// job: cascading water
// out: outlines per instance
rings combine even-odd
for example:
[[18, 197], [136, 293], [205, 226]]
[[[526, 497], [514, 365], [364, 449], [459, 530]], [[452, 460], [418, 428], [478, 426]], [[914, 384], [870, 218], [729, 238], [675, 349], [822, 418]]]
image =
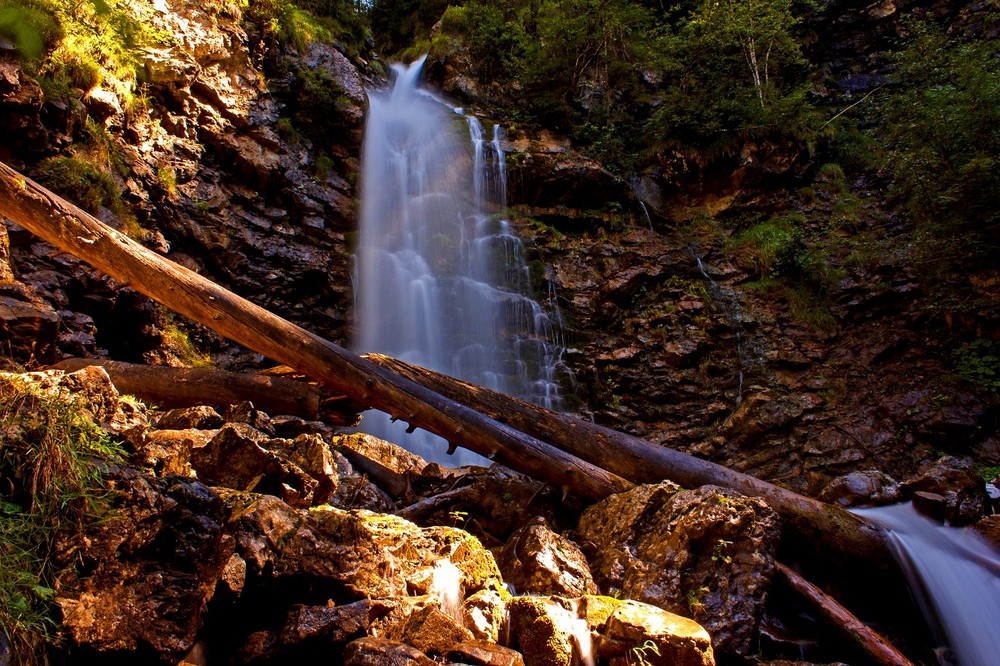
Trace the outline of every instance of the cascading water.
[[[476, 117], [465, 117], [471, 143], [459, 141], [460, 117], [443, 102], [418, 86], [422, 58], [408, 67], [395, 65], [395, 82], [388, 93], [371, 93], [362, 164], [362, 198], [356, 274], [356, 349], [363, 352], [379, 352], [554, 409], [561, 407], [561, 385], [573, 377], [562, 361], [557, 308], [547, 310], [531, 298], [531, 278], [521, 242], [501, 215], [506, 206], [506, 177], [502, 130], [496, 125], [489, 141]], [[486, 459], [465, 450], [446, 458], [443, 440], [423, 431], [406, 434], [406, 424], [392, 424], [383, 415], [366, 415], [363, 430], [398, 443], [428, 459], [445, 464], [483, 464]]]
[[936, 634], [935, 641], [941, 646], [950, 645], [954, 659], [943, 649], [938, 652], [941, 666], [992, 666], [1000, 662], [1000, 554], [969, 529], [958, 529], [940, 525], [916, 512], [909, 503], [891, 506], [857, 510], [858, 514], [886, 529], [897, 559], [908, 578], [916, 599]]

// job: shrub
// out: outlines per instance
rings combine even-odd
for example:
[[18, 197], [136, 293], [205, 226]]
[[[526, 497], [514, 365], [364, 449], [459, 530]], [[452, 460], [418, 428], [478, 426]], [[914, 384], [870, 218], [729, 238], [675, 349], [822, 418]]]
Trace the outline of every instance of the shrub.
[[802, 218], [790, 216], [776, 218], [757, 224], [727, 239], [725, 246], [726, 253], [742, 266], [759, 278], [776, 277], [797, 272], [799, 256], [804, 247], [799, 226]]
[[68, 397], [43, 393], [14, 375], [0, 373], [0, 477], [4, 482], [0, 488], [0, 629], [6, 636], [20, 664], [46, 663], [42, 653], [45, 644], [54, 640], [57, 623], [51, 605], [57, 566], [52, 556], [55, 544], [73, 542], [92, 524], [107, 514], [109, 497], [103, 485], [101, 471], [105, 461], [121, 459], [121, 449], [87, 417], [77, 402]]
[[74, 157], [54, 157], [44, 160], [39, 164], [37, 173], [39, 181], [57, 193], [72, 201], [91, 214], [96, 214], [103, 206], [117, 213], [124, 210], [120, 195], [114, 182], [110, 176], [91, 165]]

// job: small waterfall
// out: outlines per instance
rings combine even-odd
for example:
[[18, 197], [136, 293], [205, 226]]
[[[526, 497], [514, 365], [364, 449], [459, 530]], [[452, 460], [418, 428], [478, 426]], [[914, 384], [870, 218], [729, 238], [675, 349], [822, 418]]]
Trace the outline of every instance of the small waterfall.
[[[488, 139], [478, 119], [462, 115], [417, 85], [422, 59], [407, 67], [395, 65], [395, 83], [387, 93], [369, 93], [370, 109], [362, 157], [361, 212], [355, 282], [356, 350], [363, 352], [379, 352], [554, 409], [561, 408], [563, 385], [571, 385], [572, 374], [562, 360], [561, 329], [558, 313], [542, 306], [532, 297], [532, 279], [522, 243], [502, 214], [506, 207], [506, 176], [503, 129], [496, 125]], [[406, 423], [390, 424], [387, 416], [367, 414], [362, 427], [366, 432], [398, 443], [429, 460], [449, 465], [488, 464], [486, 459], [463, 449], [448, 457], [444, 441], [424, 431], [406, 434]], [[463, 116], [468, 134], [463, 140], [460, 120]]]
[[438, 600], [441, 611], [456, 620], [460, 625], [464, 622], [462, 616], [461, 605], [463, 600], [461, 583], [462, 573], [449, 559], [441, 559], [436, 562], [432, 572], [432, 579], [429, 594]]
[[[856, 513], [886, 529], [897, 559], [908, 578], [916, 600], [935, 633], [933, 637], [940, 647], [938, 653], [941, 666], [992, 666], [1000, 661], [1000, 554], [969, 528], [958, 529], [940, 525], [917, 512], [908, 504], [856, 510]], [[945, 646], [950, 646], [954, 655], [949, 655]]]

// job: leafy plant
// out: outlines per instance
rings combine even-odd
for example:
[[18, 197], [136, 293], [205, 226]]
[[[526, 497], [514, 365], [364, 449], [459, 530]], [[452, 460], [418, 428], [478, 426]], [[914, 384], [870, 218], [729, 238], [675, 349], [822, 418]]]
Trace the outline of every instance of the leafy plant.
[[54, 580], [59, 566], [52, 556], [56, 542], [70, 543], [80, 537], [87, 527], [107, 515], [109, 497], [102, 483], [102, 461], [121, 459], [121, 449], [87, 417], [78, 402], [61, 395], [44, 393], [14, 375], [0, 375], [0, 476], [4, 481], [0, 495], [0, 629], [11, 643], [13, 652], [22, 664], [44, 663], [43, 646], [55, 640], [57, 623], [51, 607]]
[[88, 212], [96, 215], [103, 206], [116, 212], [123, 210], [121, 198], [113, 179], [109, 175], [83, 160], [73, 157], [53, 157], [42, 161], [38, 166], [37, 175], [40, 182], [59, 194], [69, 199]]
[[960, 377], [978, 390], [995, 397], [1000, 397], [1000, 342], [992, 340], [977, 339], [960, 347], [953, 352], [953, 357], [956, 364], [956, 369]]

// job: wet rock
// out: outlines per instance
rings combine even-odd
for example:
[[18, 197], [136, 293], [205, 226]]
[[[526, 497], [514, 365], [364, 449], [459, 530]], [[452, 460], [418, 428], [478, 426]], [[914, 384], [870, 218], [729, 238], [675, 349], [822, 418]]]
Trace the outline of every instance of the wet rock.
[[526, 666], [568, 666], [597, 659], [602, 663], [616, 664], [643, 663], [666, 666], [713, 666], [715, 662], [709, 634], [696, 622], [644, 603], [589, 596], [576, 599], [566, 599], [558, 597], [518, 597], [509, 604], [512, 639], [523, 655]]
[[514, 585], [518, 593], [534, 595], [555, 595], [573, 598], [598, 592], [585, 557], [576, 544], [551, 530], [543, 524], [535, 524], [524, 527], [513, 533], [498, 557], [498, 565], [503, 573], [506, 582]]
[[364, 509], [376, 512], [388, 513], [394, 511], [395, 507], [393, 500], [387, 493], [370, 481], [366, 474], [359, 474], [347, 458], [334, 449], [331, 455], [337, 471], [338, 479], [338, 486], [334, 495], [328, 500], [329, 504], [344, 509]]
[[645, 663], [651, 666], [713, 666], [715, 662], [711, 640], [707, 631], [695, 621], [648, 605], [630, 601], [617, 604], [603, 626], [598, 628], [596, 652], [599, 657], [626, 663]]
[[955, 525], [966, 525], [976, 521], [983, 515], [988, 499], [986, 495], [983, 481], [971, 460], [948, 456], [922, 468], [917, 476], [906, 481], [901, 486], [901, 491], [904, 496], [913, 497], [916, 505], [917, 499], [914, 495], [919, 492], [937, 495], [943, 498], [943, 503], [924, 496], [925, 505], [940, 505], [941, 517]]
[[462, 605], [463, 625], [472, 632], [475, 639], [492, 643], [501, 642], [503, 630], [506, 626], [507, 617], [506, 600], [510, 595], [495, 589], [487, 588], [476, 592], [466, 598]]
[[819, 499], [825, 502], [838, 504], [846, 507], [864, 505], [882, 505], [895, 503], [900, 501], [899, 484], [888, 475], [878, 470], [871, 469], [853, 472], [835, 479], [825, 486], [819, 495]]
[[437, 666], [435, 661], [431, 659], [415, 648], [406, 644], [375, 637], [365, 637], [348, 644], [344, 654], [343, 666]]
[[176, 663], [192, 648], [202, 625], [206, 605], [233, 550], [233, 539], [226, 534], [228, 512], [217, 496], [199, 482], [181, 478], [148, 479], [129, 467], [110, 470], [108, 478], [115, 491], [117, 510], [95, 528], [84, 543], [74, 545], [74, 550], [63, 554], [79, 562], [57, 582], [55, 602], [62, 612], [65, 631], [72, 643], [108, 656], [126, 652], [145, 663]]
[[193, 473], [190, 461], [193, 450], [206, 446], [216, 432], [192, 429], [185, 430], [152, 430], [141, 432], [136, 435], [130, 434], [129, 438], [135, 450], [132, 460], [135, 464], [151, 469], [156, 476], [178, 475], [190, 477]]
[[451, 661], [472, 666], [525, 666], [523, 656], [518, 652], [509, 648], [501, 646], [489, 641], [476, 641], [456, 644], [446, 656]]
[[774, 570], [774, 551], [779, 529], [775, 513], [762, 501], [709, 485], [695, 490], [678, 490], [677, 485], [666, 483], [653, 486], [645, 485], [591, 506], [581, 517], [577, 532], [590, 561], [595, 580], [602, 589], [619, 592], [624, 597], [650, 603], [671, 612], [692, 616], [710, 632], [716, 653], [746, 655], [751, 648], [751, 641], [764, 609], [764, 602]]
[[1000, 513], [982, 518], [972, 526], [981, 536], [993, 545], [1000, 552]]
[[574, 654], [582, 664], [583, 660], [579, 646], [574, 645], [573, 635], [578, 631], [583, 631], [589, 642], [591, 630], [584, 621], [581, 625], [570, 601], [556, 598], [526, 597], [516, 597], [508, 605], [513, 646], [524, 655], [526, 666], [571, 666], [574, 662]]
[[[51, 362], [54, 358], [60, 318], [53, 308], [21, 285], [1, 285], [0, 290], [0, 333], [3, 339], [3, 352], [19, 363], [38, 362], [44, 363]], [[0, 268], [7, 265], [0, 261]]]
[[294, 506], [307, 507], [312, 505], [315, 491], [318, 485], [317, 481], [288, 459], [269, 450], [265, 445], [269, 438], [246, 424], [238, 423], [227, 423], [209, 443], [192, 454], [191, 463], [201, 480], [207, 483], [240, 490], [272, 494]]
[[764, 435], [787, 427], [803, 415], [804, 408], [801, 402], [793, 396], [781, 395], [769, 390], [762, 390], [748, 395], [720, 429], [720, 434], [735, 444], [743, 445], [753, 441]]
[[157, 427], [166, 430], [182, 430], [189, 429], [212, 430], [220, 428], [226, 422], [212, 406], [196, 406], [186, 408], [172, 409], [162, 414], [157, 420]]
[[385, 638], [411, 645], [429, 656], [441, 656], [450, 651], [456, 644], [472, 640], [474, 635], [459, 622], [435, 604], [429, 604], [418, 608], [407, 614], [404, 620], [386, 626], [378, 633]]

